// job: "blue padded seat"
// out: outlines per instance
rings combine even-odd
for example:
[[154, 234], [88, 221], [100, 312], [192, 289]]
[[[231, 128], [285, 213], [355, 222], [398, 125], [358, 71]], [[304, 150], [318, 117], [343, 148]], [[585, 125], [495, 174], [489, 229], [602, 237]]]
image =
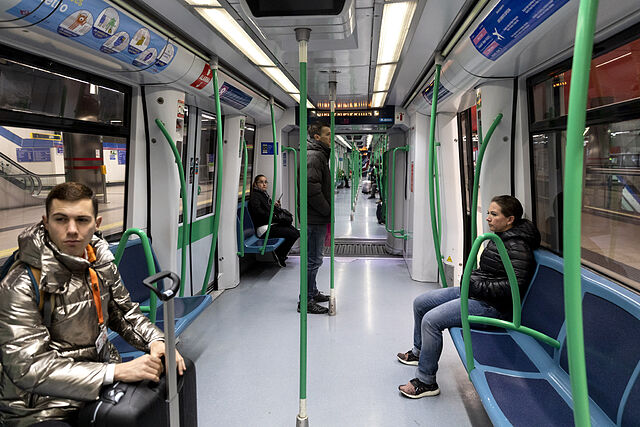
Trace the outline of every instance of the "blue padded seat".
[[[123, 256], [118, 267], [122, 281], [129, 292], [133, 301], [143, 305], [148, 305], [150, 291], [142, 284], [142, 280], [149, 276], [141, 239], [132, 239], [127, 242]], [[176, 315], [175, 330], [176, 337], [208, 306], [212, 303], [212, 295], [194, 295], [196, 296], [174, 297], [175, 317]], [[114, 332], [110, 330], [109, 337], [123, 357], [127, 354], [133, 352], [141, 354]], [[163, 312], [162, 303], [158, 299], [156, 318], [156, 325], [163, 329]], [[161, 271], [152, 247], [152, 253], [156, 270]], [[118, 245], [109, 247], [115, 253]], [[160, 281], [157, 285], [162, 288], [164, 282]]]
[[[238, 246], [239, 250], [243, 246], [242, 237], [244, 234], [244, 253], [260, 253], [265, 239], [259, 239], [255, 233], [254, 225], [248, 210], [248, 204], [246, 201], [243, 207], [242, 203], [238, 203], [237, 212], [237, 234]], [[285, 238], [269, 238], [264, 252], [272, 252], [284, 242]], [[244, 209], [244, 224], [240, 224], [241, 209]]]

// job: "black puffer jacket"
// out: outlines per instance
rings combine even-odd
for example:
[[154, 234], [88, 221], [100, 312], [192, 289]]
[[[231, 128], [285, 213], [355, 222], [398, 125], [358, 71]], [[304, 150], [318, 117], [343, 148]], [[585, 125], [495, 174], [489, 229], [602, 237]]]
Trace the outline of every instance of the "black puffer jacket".
[[307, 200], [308, 224], [326, 224], [331, 222], [331, 191], [330, 172], [328, 163], [330, 154], [330, 148], [324, 146], [321, 142], [313, 140], [309, 140], [307, 146], [307, 180], [308, 184], [307, 191]]
[[[267, 193], [254, 187], [251, 191], [248, 206], [249, 213], [256, 229], [261, 226], [269, 224], [268, 222], [271, 206], [271, 199]], [[271, 221], [275, 223], [275, 220]]]
[[[472, 272], [470, 280], [469, 296], [474, 299], [484, 301], [496, 308], [507, 318], [511, 317], [512, 309], [511, 292], [506, 271], [503, 266], [496, 245], [490, 240], [480, 258], [480, 268]], [[541, 237], [535, 225], [529, 220], [521, 219], [518, 224], [506, 231], [496, 234], [502, 239], [514, 269], [518, 284], [521, 300], [524, 296], [536, 265], [532, 251], [539, 246]]]

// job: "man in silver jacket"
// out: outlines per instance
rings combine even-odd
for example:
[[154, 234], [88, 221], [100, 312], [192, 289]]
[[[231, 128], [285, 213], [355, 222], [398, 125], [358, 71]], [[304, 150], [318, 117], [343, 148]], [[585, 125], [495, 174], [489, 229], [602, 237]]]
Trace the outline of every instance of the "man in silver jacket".
[[[19, 236], [19, 261], [0, 284], [0, 426], [25, 426], [55, 420], [72, 423], [77, 411], [85, 402], [98, 399], [101, 386], [117, 381], [130, 382], [145, 380], [158, 381], [162, 370], [161, 357], [164, 353], [163, 333], [144, 316], [123, 285], [108, 244], [96, 231], [103, 219], [97, 215], [97, 202], [91, 189], [82, 184], [70, 182], [56, 186], [49, 194], [42, 222], [28, 228]], [[106, 338], [106, 327], [116, 331], [135, 348], [150, 353], [123, 364], [116, 349]], [[29, 274], [29, 267], [40, 271], [39, 297], [51, 300], [49, 327], [45, 326], [43, 309], [38, 306], [36, 292]], [[184, 360], [177, 354], [179, 374], [185, 369]]]

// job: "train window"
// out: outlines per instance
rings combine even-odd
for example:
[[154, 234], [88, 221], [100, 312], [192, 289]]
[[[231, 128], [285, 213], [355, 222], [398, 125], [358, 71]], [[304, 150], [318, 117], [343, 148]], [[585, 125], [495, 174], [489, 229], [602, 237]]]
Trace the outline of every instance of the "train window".
[[201, 111], [201, 130], [200, 153], [196, 160], [198, 164], [198, 187], [196, 218], [213, 212], [213, 201], [215, 182], [215, 168], [217, 141], [217, 126], [216, 117], [212, 114]]
[[112, 88], [70, 77], [32, 65], [22, 63], [6, 58], [0, 58], [0, 108], [11, 111], [33, 113], [47, 116], [93, 122], [119, 126], [123, 125], [125, 120], [125, 93]]
[[[582, 262], [640, 291], [640, 258], [635, 236], [640, 235], [640, 113], [640, 76], [632, 65], [640, 60], [640, 39], [636, 38], [595, 57], [592, 61], [587, 118], [584, 133], [584, 160], [582, 226]], [[556, 68], [553, 72], [547, 71], [529, 80], [529, 94], [531, 113], [531, 126], [532, 180], [534, 184], [534, 195], [535, 220], [541, 232], [543, 245], [557, 252], [562, 252], [562, 206], [564, 158], [566, 142], [566, 117], [554, 120], [560, 114], [566, 114], [570, 78], [566, 70], [559, 74]], [[564, 76], [549, 85], [549, 75]], [[596, 46], [593, 51], [605, 50]]]
[[103, 218], [100, 229], [106, 237], [119, 235], [124, 229], [125, 207], [127, 146], [125, 138], [41, 129], [0, 126], [0, 178], [0, 186], [3, 196], [0, 200], [0, 258], [8, 257], [17, 247], [17, 236], [27, 227], [40, 221], [44, 211], [45, 200], [48, 193], [55, 185], [68, 181], [82, 182], [92, 188], [99, 202], [99, 213]]
[[[247, 146], [247, 157], [248, 161], [247, 174], [247, 180], [246, 195], [248, 195], [250, 191], [253, 180], [254, 149], [255, 139], [255, 126], [248, 124], [245, 127], [245, 131], [244, 135]], [[240, 178], [238, 192], [239, 200], [242, 196], [243, 183], [244, 165], [244, 158], [241, 164]]]

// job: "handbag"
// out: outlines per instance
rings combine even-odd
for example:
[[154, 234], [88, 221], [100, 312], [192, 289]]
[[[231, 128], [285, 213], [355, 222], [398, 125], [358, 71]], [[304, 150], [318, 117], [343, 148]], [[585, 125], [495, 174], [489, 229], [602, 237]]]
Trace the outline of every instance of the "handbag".
[[291, 225], [293, 221], [293, 216], [288, 210], [280, 208], [276, 208], [274, 212], [274, 222], [280, 225]]

